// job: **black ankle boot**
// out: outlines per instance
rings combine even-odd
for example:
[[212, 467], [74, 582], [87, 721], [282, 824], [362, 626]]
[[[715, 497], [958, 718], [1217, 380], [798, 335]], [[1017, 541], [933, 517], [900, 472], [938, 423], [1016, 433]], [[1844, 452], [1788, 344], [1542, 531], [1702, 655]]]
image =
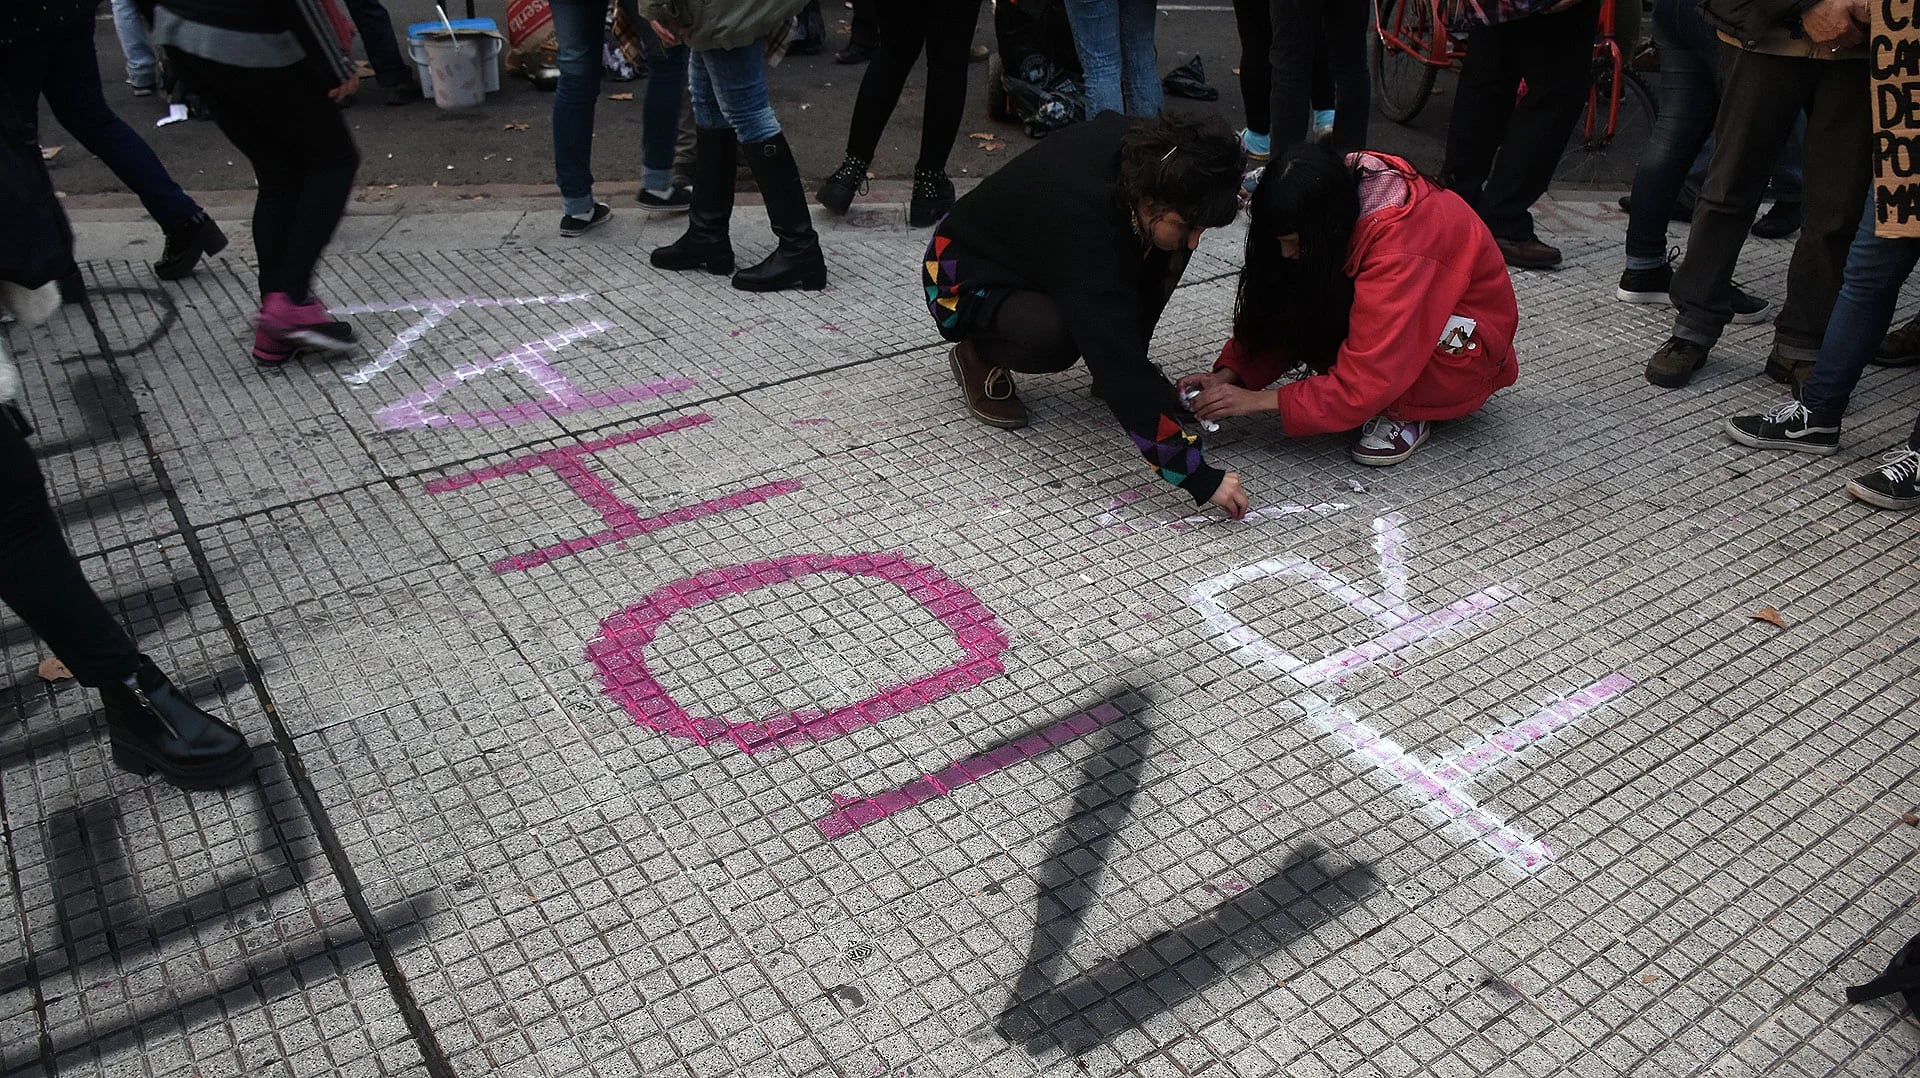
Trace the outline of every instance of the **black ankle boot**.
[[158, 773], [168, 782], [185, 790], [211, 790], [232, 786], [248, 778], [254, 770], [252, 751], [241, 733], [193, 704], [176, 690], [161, 671], [144, 659], [136, 676], [137, 686], [117, 683], [100, 687], [108, 724], [114, 762], [118, 767], [139, 775]]
[[201, 257], [215, 255], [225, 248], [228, 242], [223, 232], [211, 218], [203, 212], [188, 222], [165, 231], [165, 244], [162, 256], [153, 266], [156, 276], [163, 280], [178, 280], [191, 275]]
[[673, 243], [651, 251], [651, 264], [659, 268], [679, 271], [701, 269], [720, 275], [732, 274], [736, 264], [729, 237], [729, 224], [734, 201], [736, 138], [731, 128], [713, 129], [700, 128], [696, 132], [696, 152], [693, 170], [693, 196], [688, 212], [688, 231]]
[[866, 192], [868, 185], [867, 170], [869, 162], [849, 155], [837, 169], [820, 185], [815, 198], [820, 204], [836, 214], [846, 214], [855, 195]]
[[817, 234], [813, 228], [804, 188], [795, 160], [783, 134], [765, 141], [743, 144], [746, 157], [760, 191], [778, 244], [777, 249], [758, 265], [742, 270], [733, 276], [733, 287], [744, 291], [769, 292], [792, 289], [819, 290], [826, 286], [826, 269]]
[[910, 204], [909, 222], [912, 227], [926, 227], [934, 224], [952, 208], [956, 199], [954, 185], [943, 169], [915, 169]]

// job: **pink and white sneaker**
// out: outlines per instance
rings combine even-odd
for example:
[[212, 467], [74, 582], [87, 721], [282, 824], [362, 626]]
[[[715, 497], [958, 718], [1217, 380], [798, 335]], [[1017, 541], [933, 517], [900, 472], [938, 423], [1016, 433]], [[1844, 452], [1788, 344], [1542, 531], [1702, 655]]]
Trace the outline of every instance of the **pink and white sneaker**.
[[1370, 466], [1387, 466], [1399, 463], [1409, 458], [1430, 436], [1432, 424], [1427, 421], [1403, 421], [1384, 416], [1378, 416], [1368, 421], [1362, 429], [1360, 438], [1350, 448], [1350, 456], [1355, 462]]
[[327, 355], [336, 355], [351, 350], [355, 337], [350, 324], [332, 318], [326, 307], [315, 298], [298, 305], [285, 293], [270, 293], [265, 298], [256, 320], [256, 336], [253, 353], [257, 362], [270, 365], [283, 363], [300, 351], [312, 351]]

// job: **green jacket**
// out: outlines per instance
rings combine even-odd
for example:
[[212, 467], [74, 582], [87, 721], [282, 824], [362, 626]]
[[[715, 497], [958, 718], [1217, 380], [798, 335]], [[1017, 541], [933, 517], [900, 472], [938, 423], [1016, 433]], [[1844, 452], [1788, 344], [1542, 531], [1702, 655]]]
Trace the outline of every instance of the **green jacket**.
[[658, 21], [672, 30], [694, 51], [703, 51], [737, 48], [774, 33], [805, 4], [806, 0], [639, 0], [639, 11], [645, 18]]

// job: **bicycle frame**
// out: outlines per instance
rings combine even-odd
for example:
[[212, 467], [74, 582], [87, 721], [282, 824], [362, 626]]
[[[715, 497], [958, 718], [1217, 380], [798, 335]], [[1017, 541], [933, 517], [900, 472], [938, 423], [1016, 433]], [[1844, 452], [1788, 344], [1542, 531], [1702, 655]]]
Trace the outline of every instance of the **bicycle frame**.
[[[1599, 14], [1598, 33], [1592, 60], [1596, 69], [1610, 71], [1608, 100], [1605, 111], [1606, 118], [1602, 142], [1610, 142], [1618, 130], [1621, 101], [1624, 93], [1623, 76], [1627, 56], [1616, 35], [1616, 0], [1604, 0]], [[1587, 108], [1583, 118], [1583, 142], [1594, 142], [1596, 120], [1601, 110], [1598, 79], [1590, 80]]]
[[1374, 0], [1376, 31], [1387, 50], [1402, 53], [1429, 66], [1445, 69], [1454, 66], [1464, 57], [1464, 48], [1456, 46], [1449, 28], [1453, 12], [1448, 10], [1457, 6], [1457, 0], [1409, 0], [1409, 3], [1426, 3], [1432, 21], [1431, 40], [1415, 42], [1402, 33], [1399, 25], [1389, 26], [1382, 6], [1388, 0]]

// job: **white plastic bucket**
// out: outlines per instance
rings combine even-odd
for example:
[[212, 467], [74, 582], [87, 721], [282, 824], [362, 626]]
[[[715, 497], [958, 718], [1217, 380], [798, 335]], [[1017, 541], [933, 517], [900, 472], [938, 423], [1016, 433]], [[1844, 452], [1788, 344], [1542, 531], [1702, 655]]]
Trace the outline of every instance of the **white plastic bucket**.
[[441, 109], [455, 109], [472, 107], [483, 103], [485, 92], [485, 64], [488, 57], [485, 40], [474, 36], [449, 38], [444, 32], [424, 39], [434, 99]]

